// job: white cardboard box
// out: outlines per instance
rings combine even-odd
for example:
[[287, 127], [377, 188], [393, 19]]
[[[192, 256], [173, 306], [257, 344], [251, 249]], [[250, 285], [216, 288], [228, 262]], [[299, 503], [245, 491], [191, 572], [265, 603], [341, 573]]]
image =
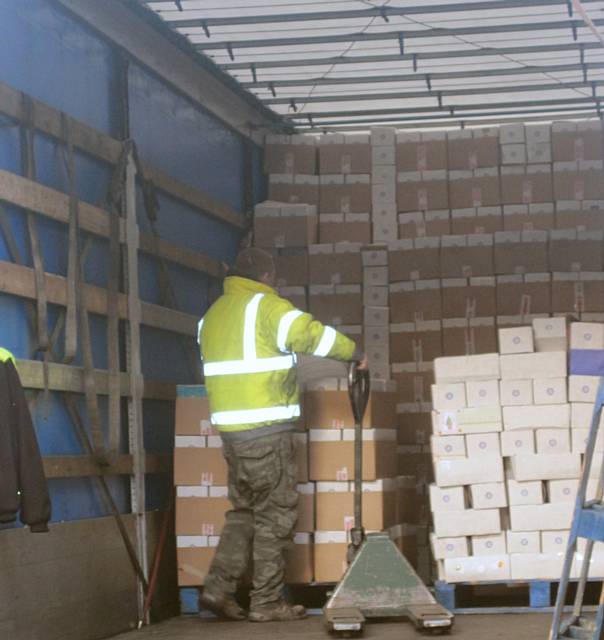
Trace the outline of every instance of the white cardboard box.
[[435, 512], [433, 515], [434, 523], [434, 532], [438, 538], [464, 536], [498, 534], [501, 530], [500, 512], [498, 509], [486, 510], [474, 510], [468, 509], [460, 511]]
[[533, 405], [533, 385], [532, 380], [528, 379], [522, 380], [500, 380], [500, 398], [502, 406], [512, 406]]
[[526, 455], [518, 455], [511, 458], [512, 463], [511, 466], [513, 479], [519, 482], [535, 480], [550, 480], [576, 478], [579, 477], [581, 466], [581, 455], [573, 453], [568, 454]]
[[484, 434], [471, 434], [465, 436], [466, 444], [467, 456], [471, 458], [480, 456], [484, 454], [488, 454], [501, 455], [500, 438], [499, 433], [488, 433]]
[[579, 479], [567, 479], [565, 480], [553, 480], [547, 482], [547, 490], [549, 502], [553, 503], [562, 502], [574, 502], [575, 500], [579, 484]]
[[436, 358], [434, 362], [435, 378], [437, 383], [452, 382], [465, 382], [475, 380], [483, 380], [496, 379], [500, 377], [499, 358], [499, 354], [483, 354], [479, 355], [447, 357]]
[[509, 510], [510, 514], [511, 530], [516, 531], [535, 531], [558, 530], [565, 530], [569, 528], [571, 523], [574, 506], [574, 503], [551, 503], [539, 505], [531, 505], [511, 506]]
[[534, 430], [516, 430], [514, 431], [505, 431], [500, 434], [501, 442], [501, 454], [505, 457], [509, 457], [522, 454], [534, 454], [536, 450]]
[[544, 503], [544, 496], [543, 483], [539, 481], [518, 482], [514, 480], [508, 479], [506, 483], [508, 494], [508, 501], [510, 506], [529, 505], [539, 505]]
[[[573, 403], [570, 404], [571, 408], [571, 412], [570, 425], [572, 429], [589, 429], [592, 421], [595, 404], [593, 403]], [[603, 412], [600, 419], [600, 428], [604, 423], [604, 412]]]
[[604, 349], [604, 324], [600, 323], [591, 323], [575, 322], [571, 324], [570, 339], [570, 345], [571, 349]]
[[567, 393], [567, 378], [557, 378], [533, 379], [533, 393], [534, 403], [538, 405], [555, 404], [563, 404], [568, 402]]
[[568, 386], [569, 400], [571, 403], [575, 402], [594, 403], [595, 401], [600, 378], [599, 376], [570, 375], [568, 379]]
[[500, 555], [476, 556], [460, 558], [445, 559], [445, 578], [448, 583], [491, 581], [509, 580], [511, 576], [509, 555], [505, 554]]
[[467, 454], [465, 439], [463, 435], [459, 435], [455, 436], [431, 436], [431, 451], [434, 459], [442, 457], [460, 457], [465, 458]]
[[429, 488], [431, 510], [434, 512], [449, 511], [461, 511], [467, 509], [467, 502], [464, 488], [460, 486], [443, 489], [432, 483]]
[[536, 434], [536, 442], [537, 454], [552, 454], [571, 453], [570, 429], [537, 429]]
[[553, 405], [541, 405], [515, 406], [503, 407], [503, 416], [504, 430], [510, 430], [535, 428], [552, 428], [567, 429], [571, 426], [570, 417], [570, 404], [555, 404]]
[[450, 411], [464, 408], [467, 406], [466, 399], [466, 391], [464, 383], [449, 383], [447, 384], [435, 384], [431, 386], [431, 393], [433, 406], [436, 411]]
[[517, 580], [559, 579], [562, 571], [564, 556], [560, 554], [537, 554], [528, 553], [524, 554], [510, 554], [511, 568], [511, 580]]
[[434, 434], [451, 435], [498, 432], [502, 430], [503, 424], [500, 407], [495, 407], [491, 408], [485, 407], [483, 408], [468, 408], [455, 411], [443, 412], [432, 411], [432, 426]]
[[470, 381], [465, 384], [466, 388], [466, 402], [468, 407], [476, 408], [483, 407], [493, 407], [500, 406], [499, 380], [484, 380], [482, 381]]
[[507, 508], [507, 496], [504, 482], [499, 483], [491, 483], [475, 484], [470, 486], [470, 492], [473, 509]]
[[[571, 429], [571, 451], [574, 453], [585, 453], [587, 447], [587, 443], [589, 435], [589, 429]], [[600, 453], [604, 452], [604, 431], [600, 427], [596, 441], [595, 452]]]
[[567, 366], [566, 361], [567, 355], [565, 351], [549, 351], [549, 352], [509, 355], [500, 356], [501, 379], [506, 380], [545, 378], [561, 378], [567, 376]]
[[532, 320], [534, 335], [535, 350], [538, 352], [559, 351], [566, 351], [568, 342], [566, 317], [555, 317], [553, 318], [536, 318]]
[[507, 533], [507, 551], [509, 554], [522, 553], [540, 553], [541, 549], [540, 542], [540, 533], [536, 531], [532, 532], [516, 532], [507, 530], [506, 535]]
[[568, 544], [569, 531], [560, 530], [558, 531], [541, 531], [541, 543], [542, 553], [563, 554], [566, 552], [567, 542]]
[[503, 482], [504, 479], [502, 458], [497, 455], [484, 455], [477, 458], [461, 458], [441, 459], [435, 460], [435, 468], [436, 484], [440, 487], [448, 487], [462, 485], [468, 485], [489, 482]]
[[499, 337], [499, 348], [500, 354], [514, 354], [531, 353], [534, 351], [532, 327], [512, 327], [499, 329], [498, 333]]
[[471, 540], [472, 550], [472, 555], [475, 556], [502, 555], [507, 553], [507, 548], [505, 532], [497, 534], [482, 536], [472, 536]]
[[433, 555], [436, 560], [443, 560], [447, 558], [452, 558], [465, 557], [470, 555], [470, 550], [468, 538], [464, 536], [460, 537], [438, 538], [433, 534], [431, 534], [430, 538]]

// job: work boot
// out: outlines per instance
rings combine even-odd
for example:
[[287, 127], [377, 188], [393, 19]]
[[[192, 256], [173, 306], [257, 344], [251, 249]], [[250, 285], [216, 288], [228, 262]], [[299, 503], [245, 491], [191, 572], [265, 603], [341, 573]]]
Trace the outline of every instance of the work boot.
[[263, 606], [256, 607], [249, 612], [248, 620], [252, 622], [290, 621], [302, 619], [306, 617], [306, 609], [301, 605], [291, 605], [283, 601], [277, 603]]
[[232, 620], [245, 620], [247, 617], [246, 611], [241, 607], [237, 603], [233, 596], [227, 595], [223, 595], [217, 596], [209, 592], [204, 591], [199, 598], [199, 603], [201, 607], [210, 611], [220, 618], [226, 618]]

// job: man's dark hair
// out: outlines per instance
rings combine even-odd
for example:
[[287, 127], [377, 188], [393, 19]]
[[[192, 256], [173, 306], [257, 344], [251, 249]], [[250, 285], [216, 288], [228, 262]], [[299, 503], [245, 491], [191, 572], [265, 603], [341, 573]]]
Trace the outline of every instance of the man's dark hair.
[[256, 248], [248, 248], [241, 251], [228, 275], [238, 276], [258, 281], [267, 273], [271, 274], [275, 274], [275, 266], [273, 258], [269, 252]]

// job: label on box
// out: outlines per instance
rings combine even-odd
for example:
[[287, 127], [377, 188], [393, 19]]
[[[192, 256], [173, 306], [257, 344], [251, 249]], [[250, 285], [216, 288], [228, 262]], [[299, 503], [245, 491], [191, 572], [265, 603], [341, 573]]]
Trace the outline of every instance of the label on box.
[[523, 203], [531, 203], [533, 199], [533, 185], [532, 181], [528, 180], [524, 180], [522, 187], [522, 195]]
[[210, 486], [214, 484], [213, 479], [213, 473], [211, 472], [202, 472], [201, 475], [201, 480], [200, 484], [203, 486]]
[[585, 186], [583, 178], [577, 176], [574, 181], [574, 200], [585, 200]]
[[335, 476], [336, 474], [336, 481], [348, 481], [349, 479], [349, 475], [347, 466], [337, 470]]
[[428, 210], [428, 202], [427, 191], [424, 187], [417, 190], [418, 204], [418, 208], [421, 210]]
[[475, 207], [481, 207], [482, 205], [482, 189], [479, 187], [473, 186], [471, 190], [472, 202], [473, 202], [472, 206]]

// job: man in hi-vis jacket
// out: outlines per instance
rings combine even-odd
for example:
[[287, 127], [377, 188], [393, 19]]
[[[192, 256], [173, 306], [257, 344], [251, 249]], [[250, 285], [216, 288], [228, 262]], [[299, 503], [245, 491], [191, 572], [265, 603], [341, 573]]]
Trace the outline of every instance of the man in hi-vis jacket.
[[278, 295], [272, 287], [275, 279], [275, 266], [270, 253], [253, 248], [242, 250], [224, 284], [224, 294], [213, 304], [199, 324], [199, 339], [212, 423], [220, 432], [228, 468], [228, 490], [233, 509], [227, 513], [225, 526], [200, 599], [201, 605], [224, 617], [245, 620], [246, 614], [234, 598], [239, 581], [246, 572], [250, 558], [253, 564], [253, 585], [248, 620], [256, 622], [299, 619], [305, 616], [304, 606], [286, 604], [282, 594], [285, 561], [284, 554], [291, 545], [297, 517], [297, 474], [293, 436], [295, 420], [300, 416], [299, 391], [296, 376], [296, 352], [345, 361], [358, 360], [362, 369], [367, 367], [366, 357], [357, 350], [354, 342], [331, 327], [325, 326]]

